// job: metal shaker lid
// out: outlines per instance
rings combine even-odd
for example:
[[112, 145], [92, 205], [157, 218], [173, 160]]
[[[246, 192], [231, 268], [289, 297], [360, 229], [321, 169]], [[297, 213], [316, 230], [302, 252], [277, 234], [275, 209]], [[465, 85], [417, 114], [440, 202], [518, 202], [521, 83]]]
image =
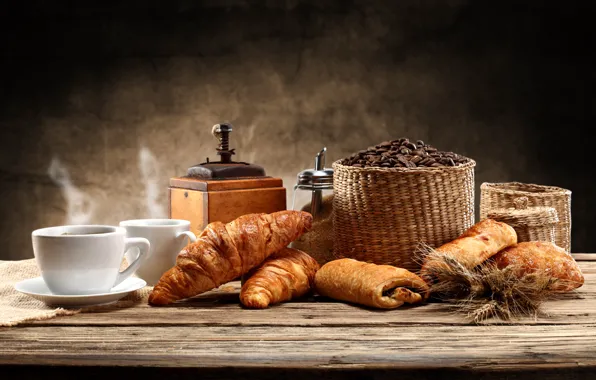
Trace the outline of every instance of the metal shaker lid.
[[314, 169], [308, 169], [300, 172], [297, 177], [297, 183], [295, 188], [304, 189], [316, 190], [333, 189], [333, 169], [329, 168], [325, 168], [325, 159], [326, 147], [324, 147], [317, 155], [315, 159], [315, 165]]

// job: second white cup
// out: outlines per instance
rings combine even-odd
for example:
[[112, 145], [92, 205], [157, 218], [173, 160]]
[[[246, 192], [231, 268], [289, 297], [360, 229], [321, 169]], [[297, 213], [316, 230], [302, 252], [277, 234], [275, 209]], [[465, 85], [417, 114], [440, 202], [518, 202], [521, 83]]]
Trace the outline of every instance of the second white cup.
[[[154, 286], [165, 272], [175, 265], [177, 255], [187, 244], [187, 237], [191, 242], [195, 242], [197, 238], [190, 230], [190, 222], [186, 220], [168, 219], [139, 219], [137, 220], [129, 220], [120, 222], [120, 226], [125, 228], [127, 237], [140, 237], [148, 239], [151, 245], [148, 257], [144, 260], [136, 271], [136, 275], [146, 281], [148, 285]], [[127, 262], [131, 262], [136, 259], [136, 255], [132, 256], [135, 252], [128, 252], [126, 255]]]

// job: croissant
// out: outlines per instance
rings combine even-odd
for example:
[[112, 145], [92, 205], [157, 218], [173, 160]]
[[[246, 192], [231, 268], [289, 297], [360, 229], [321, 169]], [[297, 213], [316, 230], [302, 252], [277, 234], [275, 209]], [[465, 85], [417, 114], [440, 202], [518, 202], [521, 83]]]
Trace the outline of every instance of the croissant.
[[[492, 219], [484, 219], [471, 227], [467, 230], [458, 238], [435, 249], [435, 253], [446, 254], [451, 256], [464, 266], [470, 269], [480, 264], [503, 249], [517, 243], [517, 235], [514, 229], [505, 223], [499, 222]], [[437, 265], [441, 265], [439, 261], [427, 258], [423, 264], [420, 273], [422, 278], [426, 281], [430, 283], [434, 281], [430, 273]], [[433, 259], [439, 256], [432, 255]]]
[[188, 298], [215, 288], [244, 274], [262, 262], [271, 254], [282, 249], [312, 227], [312, 217], [308, 212], [286, 210], [269, 214], [250, 214], [242, 216], [229, 223], [215, 222], [209, 224], [195, 242], [184, 248], [178, 255], [175, 266], [164, 273], [149, 295], [149, 303], [153, 305], [162, 305], [171, 303], [177, 300]]
[[540, 271], [547, 274], [552, 278], [557, 279], [550, 288], [555, 291], [569, 291], [582, 286], [584, 282], [584, 277], [577, 263], [570, 254], [563, 249], [550, 242], [534, 241], [532, 242], [523, 242], [504, 249], [493, 257], [496, 266], [500, 269], [510, 266], [517, 268], [519, 276]]
[[273, 254], [258, 267], [252, 270], [248, 279], [242, 286], [240, 294], [240, 300], [244, 306], [251, 308], [266, 308], [270, 305], [286, 301], [303, 296], [311, 290], [314, 284], [314, 278], [319, 266], [316, 260], [304, 252], [296, 249], [285, 248]]
[[396, 308], [406, 303], [412, 304], [422, 302], [428, 290], [428, 286], [421, 278], [405, 269], [387, 265], [378, 265], [347, 258], [330, 261], [322, 266], [315, 276], [315, 283], [316, 291], [321, 295], [335, 299], [354, 303], [377, 308], [391, 309]]

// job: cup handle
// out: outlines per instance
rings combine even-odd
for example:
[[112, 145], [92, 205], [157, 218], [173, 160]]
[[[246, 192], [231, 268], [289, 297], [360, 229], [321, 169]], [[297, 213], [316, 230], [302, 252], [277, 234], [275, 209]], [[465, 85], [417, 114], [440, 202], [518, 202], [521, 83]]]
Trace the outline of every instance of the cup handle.
[[146, 258], [145, 256], [148, 255], [150, 247], [150, 243], [147, 239], [143, 238], [125, 238], [125, 253], [130, 249], [135, 247], [139, 249], [139, 253], [136, 259], [123, 271], [118, 274], [115, 284], [112, 286], [116, 286], [129, 277], [137, 270], [140, 265]]
[[196, 235], [193, 232], [189, 231], [183, 231], [179, 233], [175, 236], [178, 238], [182, 236], [187, 236], [190, 240], [191, 243], [194, 243], [197, 239]]

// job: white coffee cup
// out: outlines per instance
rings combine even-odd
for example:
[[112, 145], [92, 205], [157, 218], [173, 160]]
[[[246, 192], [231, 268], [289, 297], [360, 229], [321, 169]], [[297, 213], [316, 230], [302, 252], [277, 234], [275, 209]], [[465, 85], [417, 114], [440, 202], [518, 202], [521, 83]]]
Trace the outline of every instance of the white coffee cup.
[[[101, 225], [72, 225], [43, 228], [32, 232], [32, 240], [35, 259], [45, 282], [51, 292], [58, 295], [82, 295], [106, 293], [132, 275], [140, 264], [142, 259], [148, 255], [150, 244], [148, 240], [143, 238], [126, 238], [126, 230], [120, 227]], [[119, 272], [125, 252], [133, 248], [137, 248], [139, 258], [130, 264], [123, 272]]]
[[[148, 239], [151, 244], [150, 254], [147, 259], [142, 262], [136, 273], [139, 277], [146, 281], [148, 285], [155, 285], [164, 273], [175, 265], [177, 256], [187, 243], [186, 236], [191, 242], [195, 242], [197, 238], [190, 230], [190, 222], [186, 220], [168, 219], [139, 219], [137, 220], [129, 220], [120, 222], [120, 226], [126, 229], [128, 237], [140, 237]], [[127, 253], [126, 260], [132, 260], [136, 257]]]

